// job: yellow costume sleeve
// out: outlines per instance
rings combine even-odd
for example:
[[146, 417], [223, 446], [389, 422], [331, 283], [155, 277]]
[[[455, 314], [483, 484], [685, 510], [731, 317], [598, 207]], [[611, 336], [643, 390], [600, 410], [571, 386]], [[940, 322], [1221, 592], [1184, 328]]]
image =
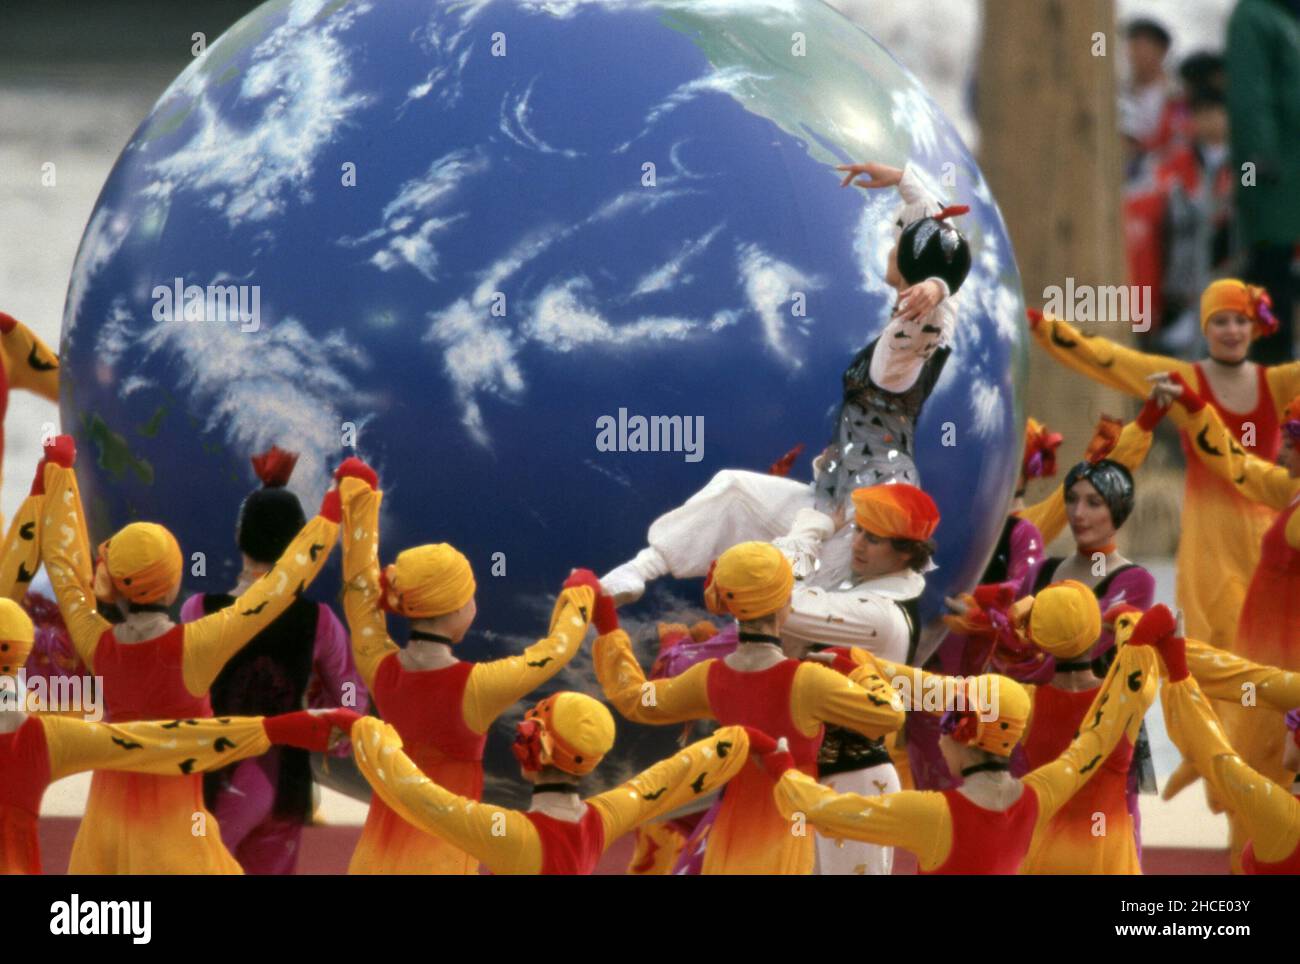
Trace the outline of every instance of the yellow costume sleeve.
[[1034, 340], [1055, 360], [1097, 382], [1138, 398], [1146, 398], [1151, 388], [1146, 376], [1160, 372], [1179, 371], [1190, 384], [1195, 384], [1195, 373], [1192, 364], [1172, 358], [1137, 351], [1100, 336], [1087, 336], [1065, 321], [1046, 316], [1033, 331]]
[[[849, 675], [855, 679], [872, 672], [884, 679], [895, 693], [899, 693], [905, 711], [939, 712], [941, 708], [955, 705], [956, 695], [964, 685], [964, 678], [933, 673], [917, 667], [896, 663], [856, 648], [852, 654], [861, 667]], [[1021, 684], [1032, 701], [1035, 688], [1033, 684]], [[1032, 725], [1032, 712], [1026, 724], [1026, 732]]]
[[339, 484], [342, 512], [342, 583], [343, 605], [349, 629], [354, 660], [363, 681], [368, 688], [372, 688], [374, 676], [381, 661], [398, 648], [389, 636], [385, 617], [380, 605], [380, 568], [378, 556], [379, 514], [383, 493], [372, 489], [360, 479], [345, 477]]
[[[1055, 539], [1068, 525], [1064, 486], [1062, 481], [1047, 497], [1017, 513], [1019, 517], [1037, 526], [1042, 534], [1045, 545]], [[1113, 450], [1106, 457], [1123, 465], [1133, 473], [1145, 462], [1153, 441], [1153, 433], [1145, 430], [1134, 420], [1125, 424], [1121, 430]]]
[[1249, 767], [1229, 744], [1221, 724], [1197, 682], [1194, 675], [1178, 682], [1165, 682], [1162, 692], [1162, 702], [1168, 732], [1185, 757], [1192, 760], [1198, 772], [1208, 777], [1216, 792], [1246, 824], [1258, 859], [1268, 862], [1277, 862], [1289, 857], [1300, 843], [1300, 803], [1286, 789]]
[[808, 832], [803, 823], [811, 824], [824, 836], [836, 839], [848, 839], [905, 849], [915, 854], [922, 870], [931, 870], [943, 864], [951, 852], [953, 835], [951, 815], [943, 795], [933, 791], [903, 791], [881, 796], [863, 796], [852, 793], [839, 793], [797, 770], [788, 770], [775, 785], [774, 792], [777, 807], [781, 814], [792, 822], [792, 833]]
[[403, 751], [400, 737], [392, 727], [373, 717], [364, 717], [352, 726], [351, 739], [358, 767], [379, 797], [407, 822], [473, 856], [497, 874], [539, 874], [543, 858], [540, 840], [532, 823], [520, 812], [472, 800], [449, 791], [430, 780]]
[[872, 665], [858, 669], [851, 678], [816, 662], [805, 662], [797, 670], [793, 681], [790, 716], [806, 737], [815, 733], [818, 725], [825, 723], [844, 727], [874, 739], [901, 728], [904, 718], [903, 705], [892, 688]]
[[707, 679], [712, 660], [701, 661], [676, 677], [648, 681], [633, 652], [631, 641], [622, 628], [596, 639], [593, 651], [593, 660], [597, 676], [607, 700], [629, 721], [650, 724], [666, 724], [691, 720], [713, 718], [707, 692]]
[[1266, 377], [1276, 411], [1280, 414], [1285, 408], [1300, 392], [1300, 362], [1293, 362], [1283, 364], [1268, 366], [1266, 370]]
[[119, 724], [92, 722], [70, 717], [40, 715], [49, 752], [51, 780], [87, 770], [120, 770], [170, 776], [202, 772], [219, 768], [241, 759], [262, 754], [272, 746], [264, 730], [262, 717], [237, 717], [214, 719], [138, 722]]
[[647, 769], [623, 784], [585, 801], [600, 813], [605, 832], [606, 847], [627, 832], [644, 823], [651, 821], [719, 788], [737, 774], [746, 763], [749, 751], [748, 735], [742, 726], [721, 727], [707, 738], [692, 744]]
[[576, 654], [586, 635], [596, 595], [589, 586], [575, 586], [563, 590], [556, 600], [547, 636], [526, 649], [522, 654], [477, 664], [472, 669], [463, 695], [462, 709], [465, 722], [474, 732], [485, 733], [499, 716], [520, 699], [556, 675]]
[[958, 684], [957, 678], [930, 672], [920, 668], [894, 662], [871, 653], [856, 646], [850, 653], [858, 666], [850, 675], [851, 679], [857, 680], [877, 677], [885, 681], [892, 691], [898, 693], [901, 686], [909, 698], [902, 700], [905, 710], [923, 710], [923, 693], [936, 692], [942, 693]]
[[0, 596], [5, 596], [20, 603], [41, 563], [41, 525], [43, 514], [44, 495], [28, 495], [11, 522], [0, 551]]
[[319, 515], [309, 521], [287, 547], [271, 569], [234, 600], [229, 606], [184, 626], [183, 678], [187, 689], [194, 695], [205, 694], [229, 659], [286, 610], [314, 579], [323, 567], [338, 537], [339, 525]]
[[1124, 737], [1135, 741], [1145, 713], [1154, 700], [1160, 680], [1159, 656], [1151, 646], [1124, 646], [1120, 649], [1074, 740], [1057, 759], [1028, 773], [1022, 781], [1034, 789], [1040, 803], [1035, 833], [1041, 832], [1066, 802], [1085, 785]]
[[1232, 484], [1244, 497], [1279, 510], [1285, 508], [1300, 489], [1300, 479], [1293, 478], [1286, 469], [1247, 452], [1235, 439], [1213, 407], [1207, 404], [1197, 412], [1189, 414], [1179, 404], [1170, 406], [1170, 418], [1191, 440], [1191, 447], [1200, 462], [1217, 475]]
[[56, 464], [46, 464], [41, 553], [73, 645], [82, 662], [93, 672], [94, 651], [103, 633], [110, 628], [109, 622], [99, 615], [93, 590], [93, 560], [75, 471]]
[[1243, 703], [1243, 698], [1250, 697], [1250, 701], [1263, 703], [1282, 713], [1300, 707], [1300, 674], [1256, 663], [1198, 640], [1186, 639], [1186, 654], [1188, 668], [1206, 695], [1229, 702]]
[[56, 403], [59, 398], [59, 364], [57, 356], [24, 323], [18, 322], [10, 332], [0, 336], [0, 354], [8, 381], [11, 387], [29, 391]]

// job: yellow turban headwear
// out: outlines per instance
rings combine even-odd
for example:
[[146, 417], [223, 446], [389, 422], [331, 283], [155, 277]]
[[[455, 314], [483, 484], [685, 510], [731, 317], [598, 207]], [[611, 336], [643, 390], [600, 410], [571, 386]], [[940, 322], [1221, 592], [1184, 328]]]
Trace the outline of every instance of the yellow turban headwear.
[[411, 619], [432, 618], [453, 612], [465, 606], [475, 594], [476, 584], [471, 566], [465, 556], [449, 544], [441, 543], [414, 547], [399, 554], [395, 562], [384, 569], [382, 575], [382, 596], [385, 609]]
[[108, 602], [120, 597], [132, 603], [145, 605], [165, 600], [180, 583], [182, 572], [182, 557], [179, 545], [169, 530], [159, 524], [138, 522], [129, 524], [99, 547], [99, 559], [94, 578], [95, 595]]
[[754, 541], [741, 543], [728, 549], [715, 560], [706, 579], [704, 593], [706, 607], [715, 614], [729, 614], [742, 621], [755, 620], [779, 611], [789, 603], [794, 580], [792, 569], [786, 557], [771, 543]]
[[[1009, 756], [1024, 733], [1030, 714], [1032, 701], [1024, 687], [1010, 678], [992, 673], [967, 679], [966, 696], [966, 710], [946, 714], [941, 728], [944, 733], [956, 741], [1001, 756]], [[987, 713], [979, 701], [982, 694], [989, 704]]]
[[1089, 651], [1101, 634], [1101, 615], [1096, 597], [1091, 589], [1076, 580], [1064, 580], [1050, 585], [1035, 595], [1029, 619], [1029, 632], [1032, 642], [1058, 659], [1072, 659]]
[[1240, 313], [1254, 322], [1252, 330], [1254, 338], [1269, 334], [1276, 330], [1277, 322], [1271, 311], [1271, 298], [1264, 288], [1246, 283], [1238, 279], [1218, 279], [1206, 287], [1201, 295], [1200, 310], [1201, 325], [1203, 332], [1207, 329], [1210, 318], [1219, 311], [1230, 311]]
[[28, 614], [15, 602], [8, 598], [0, 598], [0, 675], [16, 675], [25, 665], [34, 643], [34, 626]]
[[560, 692], [541, 701], [527, 712], [516, 728], [516, 738], [512, 750], [524, 769], [535, 773], [548, 765], [577, 776], [584, 776], [594, 769], [613, 746], [615, 735], [615, 721], [606, 706], [592, 697], [576, 692]]

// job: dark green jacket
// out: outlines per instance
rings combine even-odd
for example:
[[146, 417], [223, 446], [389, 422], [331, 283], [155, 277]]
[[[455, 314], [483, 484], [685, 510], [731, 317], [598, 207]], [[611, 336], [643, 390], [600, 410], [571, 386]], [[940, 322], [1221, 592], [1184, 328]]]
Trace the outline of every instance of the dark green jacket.
[[[1261, 242], [1300, 242], [1300, 21], [1284, 0], [1239, 0], [1228, 23], [1226, 62], [1232, 153], [1236, 170], [1238, 216], [1242, 240], [1246, 245]], [[1256, 171], [1256, 186], [1242, 186], [1242, 164], [1253, 161]]]

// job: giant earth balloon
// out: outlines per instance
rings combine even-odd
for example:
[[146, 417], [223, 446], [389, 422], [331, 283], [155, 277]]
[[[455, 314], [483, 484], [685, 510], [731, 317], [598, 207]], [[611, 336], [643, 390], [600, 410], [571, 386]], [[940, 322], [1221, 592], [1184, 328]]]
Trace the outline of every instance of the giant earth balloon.
[[[413, 543], [449, 540], [477, 567], [480, 615], [463, 653], [474, 660], [504, 655], [544, 632], [553, 595], [573, 565], [604, 571], [641, 548], [648, 524], [727, 466], [762, 470], [798, 442], [808, 446], [793, 475], [810, 479], [810, 458], [830, 439], [843, 368], [886, 321], [893, 299], [883, 277], [897, 192], [839, 188], [838, 162], [914, 163], [944, 200], [972, 206], [960, 223], [973, 244], [974, 268], [961, 292], [956, 348], [918, 426], [915, 445], [923, 481], [944, 513], [925, 612], [933, 620], [943, 595], [971, 588], [992, 552], [1017, 470], [1022, 425], [1017, 390], [1025, 369], [1020, 282], [1002, 218], [975, 161], [921, 85], [865, 32], [817, 0], [384, 0], [272, 0], [236, 23], [174, 81], [123, 151], [91, 215], [71, 280], [62, 333], [63, 421], [83, 452], [79, 471], [93, 539], [139, 517], [163, 522], [207, 565], [191, 567], [185, 591], [224, 591], [239, 568], [232, 530], [238, 505], [253, 483], [247, 458], [273, 443], [303, 453], [294, 484], [311, 511], [349, 445], [379, 467], [384, 486], [383, 559]], [[677, 415], [704, 431], [666, 451], [606, 451], [599, 425]], [[620, 725], [619, 749], [592, 782], [611, 781], [671, 749], [677, 731]], [[654, 621], [699, 605], [699, 583], [661, 586], [626, 615], [650, 660]], [[489, 798], [515, 800], [509, 716], [489, 741]], [[588, 652], [582, 653], [554, 685], [596, 691]], [[327, 599], [338, 587], [335, 561], [317, 589]]]

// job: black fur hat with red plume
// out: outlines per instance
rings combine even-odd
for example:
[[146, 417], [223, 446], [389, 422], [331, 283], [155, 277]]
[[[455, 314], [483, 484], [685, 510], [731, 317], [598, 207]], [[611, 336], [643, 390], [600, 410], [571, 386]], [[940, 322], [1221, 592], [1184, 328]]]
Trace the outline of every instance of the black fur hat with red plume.
[[297, 454], [273, 446], [268, 451], [252, 457], [251, 461], [255, 472], [264, 485], [248, 495], [241, 506], [237, 528], [237, 543], [242, 552], [255, 561], [267, 564], [275, 562], [306, 522], [304, 511], [296, 495], [286, 488], [298, 458]]
[[942, 278], [948, 286], [950, 294], [955, 294], [963, 283], [971, 267], [971, 253], [967, 240], [950, 222], [950, 218], [968, 213], [969, 207], [960, 205], [946, 207], [931, 217], [922, 218], [906, 226], [902, 232], [898, 245], [898, 271], [908, 285], [916, 285], [929, 278]]

